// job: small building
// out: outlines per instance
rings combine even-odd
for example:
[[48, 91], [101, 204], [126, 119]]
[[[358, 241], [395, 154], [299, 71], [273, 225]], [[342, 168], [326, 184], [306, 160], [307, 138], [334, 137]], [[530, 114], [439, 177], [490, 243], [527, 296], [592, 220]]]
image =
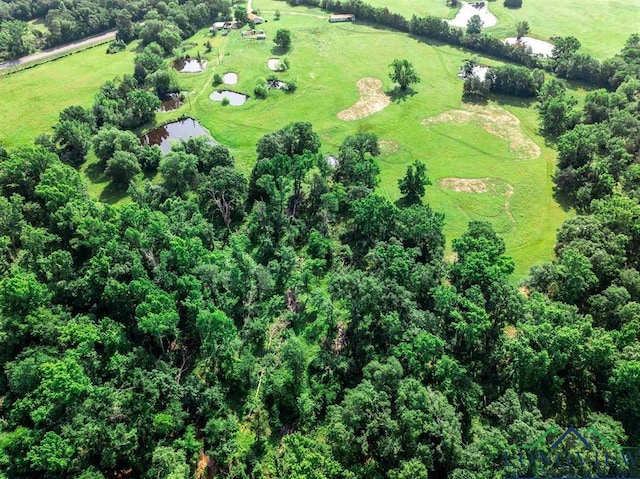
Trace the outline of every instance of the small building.
[[257, 34], [256, 37], [257, 40], [264, 40], [266, 39], [266, 35], [262, 33], [263, 34]]
[[225, 26], [225, 22], [215, 22], [212, 28], [215, 28], [216, 30], [220, 30], [224, 28]]
[[264, 19], [261, 17], [253, 13], [249, 13], [248, 16], [248, 20], [253, 22], [255, 24], [260, 24], [264, 22]]
[[353, 14], [338, 14], [336, 15], [331, 15], [329, 19], [329, 22], [333, 23], [340, 22], [355, 22], [355, 15]]

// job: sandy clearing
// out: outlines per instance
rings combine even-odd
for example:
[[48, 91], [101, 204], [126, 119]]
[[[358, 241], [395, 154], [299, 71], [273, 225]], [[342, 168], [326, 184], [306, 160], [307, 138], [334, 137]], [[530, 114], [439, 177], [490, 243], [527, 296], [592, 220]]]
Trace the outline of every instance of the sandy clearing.
[[447, 21], [450, 25], [458, 27], [466, 28], [469, 20], [474, 15], [479, 15], [482, 21], [484, 27], [491, 27], [496, 25], [498, 21], [497, 17], [489, 11], [487, 1], [483, 1], [484, 5], [482, 8], [476, 8], [474, 3], [462, 2], [462, 6], [455, 17], [452, 19]]
[[437, 181], [440, 187], [456, 192], [479, 194], [490, 194], [494, 196], [502, 196], [506, 197], [503, 207], [506, 215], [514, 226], [518, 223], [510, 209], [510, 199], [513, 195], [515, 190], [511, 184], [499, 178], [461, 178], [451, 177], [449, 178], [442, 178]]
[[389, 140], [381, 140], [377, 143], [379, 143], [379, 147], [382, 155], [389, 156], [398, 153], [399, 149], [399, 145], [397, 142]]
[[529, 47], [534, 55], [538, 55], [544, 57], [551, 57], [554, 49], [554, 45], [548, 42], [540, 40], [530, 37], [523, 37], [519, 38], [513, 37], [509, 37], [504, 40], [505, 43], [510, 44], [521, 44]]
[[356, 103], [347, 109], [341, 111], [337, 114], [338, 118], [344, 121], [352, 121], [366, 117], [380, 111], [390, 104], [391, 100], [382, 90], [382, 81], [376, 78], [370, 77], [365, 77], [357, 81], [356, 85], [359, 91], [360, 97]]
[[481, 194], [489, 193], [498, 196], [505, 196], [509, 197], [513, 195], [514, 189], [512, 185], [502, 179], [496, 178], [464, 178], [450, 177], [448, 178], [442, 178], [438, 180], [438, 184], [443, 188], [458, 192]]
[[469, 123], [477, 125], [489, 133], [498, 137], [508, 142], [510, 150], [516, 157], [523, 159], [530, 159], [539, 157], [541, 153], [540, 147], [523, 132], [520, 121], [517, 117], [503, 108], [495, 105], [486, 106], [470, 104], [464, 104], [461, 110], [450, 110], [433, 117], [428, 118], [422, 121], [423, 126], [427, 127], [438, 124], [447, 123]]

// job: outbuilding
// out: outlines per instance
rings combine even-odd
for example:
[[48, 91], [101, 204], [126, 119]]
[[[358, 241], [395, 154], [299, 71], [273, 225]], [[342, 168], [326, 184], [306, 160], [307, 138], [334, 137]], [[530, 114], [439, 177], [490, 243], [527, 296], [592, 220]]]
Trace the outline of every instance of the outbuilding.
[[329, 19], [329, 22], [333, 23], [340, 22], [355, 22], [355, 15], [353, 14], [338, 14], [336, 15], [331, 15]]

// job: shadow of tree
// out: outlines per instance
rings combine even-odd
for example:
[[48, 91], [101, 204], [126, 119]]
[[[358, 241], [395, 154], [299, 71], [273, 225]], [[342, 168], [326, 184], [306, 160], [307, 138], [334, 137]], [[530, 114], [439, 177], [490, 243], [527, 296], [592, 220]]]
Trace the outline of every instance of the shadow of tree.
[[102, 183], [108, 181], [108, 179], [104, 172], [105, 166], [102, 162], [99, 161], [89, 164], [85, 170], [85, 174], [90, 181], [94, 183]]
[[285, 48], [281, 46], [277, 45], [275, 45], [271, 50], [271, 54], [275, 56], [282, 56], [287, 54], [290, 52], [290, 48]]
[[392, 102], [398, 102], [405, 101], [409, 98], [417, 94], [417, 92], [410, 87], [403, 90], [398, 87], [393, 88], [393, 89], [385, 91], [385, 94], [391, 98]]
[[100, 195], [100, 201], [110, 204], [114, 204], [122, 199], [127, 196], [128, 185], [124, 187], [115, 183], [111, 182], [103, 190]]

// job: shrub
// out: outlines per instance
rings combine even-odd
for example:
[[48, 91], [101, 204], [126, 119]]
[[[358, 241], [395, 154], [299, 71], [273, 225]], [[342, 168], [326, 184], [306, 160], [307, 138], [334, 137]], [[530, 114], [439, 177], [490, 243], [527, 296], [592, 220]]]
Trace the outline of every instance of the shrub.
[[222, 84], [223, 81], [221, 76], [219, 75], [221, 74], [215, 73], [213, 79], [213, 83], [212, 81], [213, 86], [217, 86], [221, 84]]
[[222, 107], [223, 106], [225, 106], [229, 105], [230, 101], [229, 98], [225, 97], [224, 97], [221, 102]]
[[291, 79], [286, 82], [286, 92], [289, 93], [293, 93], [295, 92], [297, 88], [297, 84], [296, 80]]
[[110, 43], [107, 49], [107, 54], [114, 54], [118, 52], [122, 51], [126, 49], [126, 45], [124, 41], [118, 39]]
[[266, 86], [266, 81], [262, 79], [261, 79], [259, 80], [258, 80], [255, 87], [254, 88], [254, 93], [256, 97], [257, 98], [261, 99], [265, 99], [267, 97], [268, 91], [267, 87]]

